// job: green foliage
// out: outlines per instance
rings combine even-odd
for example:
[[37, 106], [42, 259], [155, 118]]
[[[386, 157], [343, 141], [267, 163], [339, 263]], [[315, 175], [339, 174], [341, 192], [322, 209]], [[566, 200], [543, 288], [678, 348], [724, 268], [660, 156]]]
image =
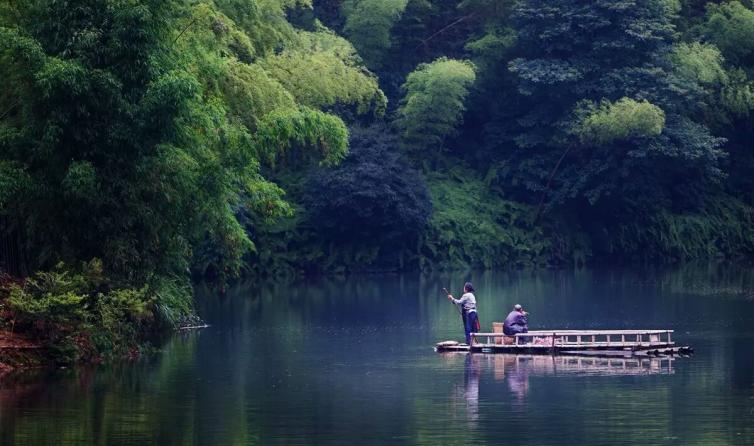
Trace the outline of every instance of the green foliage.
[[250, 130], [256, 129], [260, 118], [273, 111], [280, 109], [292, 109], [296, 107], [296, 102], [292, 94], [263, 68], [257, 64], [248, 64], [236, 61], [229, 61], [228, 69], [219, 80], [219, 88], [231, 115], [242, 123]]
[[436, 173], [430, 175], [427, 180], [434, 208], [421, 248], [423, 267], [427, 269], [444, 268], [497, 268], [515, 265], [539, 265], [548, 263], [551, 245], [541, 226], [535, 224], [536, 212], [534, 208], [501, 198], [489, 190], [483, 181], [473, 171], [457, 168], [444, 174]]
[[285, 45], [295, 38], [296, 29], [288, 22], [286, 15], [289, 10], [298, 7], [310, 7], [310, 1], [306, 0], [217, 0], [213, 2], [219, 9], [237, 24], [250, 41], [254, 49], [254, 55], [265, 55]]
[[708, 3], [707, 10], [707, 19], [697, 32], [705, 39], [716, 45], [730, 62], [737, 64], [747, 61], [751, 62], [751, 58], [754, 54], [754, 10], [735, 0], [718, 3]]
[[722, 86], [722, 90], [720, 94], [720, 102], [724, 110], [728, 111], [731, 115], [737, 118], [745, 118], [749, 116], [751, 111], [754, 110], [754, 84], [748, 77], [743, 70], [738, 69], [728, 70], [727, 83]]
[[305, 51], [295, 50], [269, 56], [261, 62], [267, 72], [293, 94], [299, 103], [312, 107], [331, 107], [337, 104], [354, 105], [359, 115], [372, 111], [378, 116], [384, 114], [387, 101], [379, 88], [376, 79], [358, 67], [349, 64], [333, 52], [309, 50]]
[[645, 100], [639, 101], [624, 97], [613, 103], [604, 100], [598, 105], [591, 103], [579, 104], [577, 114], [582, 116], [574, 130], [579, 137], [582, 143], [600, 145], [612, 143], [618, 140], [640, 137], [649, 137], [659, 135], [664, 127], [665, 123], [665, 114], [662, 109]]
[[62, 181], [62, 185], [65, 194], [73, 198], [86, 199], [97, 196], [98, 183], [97, 172], [91, 163], [86, 161], [70, 163], [68, 171]]
[[491, 27], [486, 33], [475, 39], [468, 42], [465, 47], [474, 57], [474, 62], [480, 69], [481, 73], [485, 73], [489, 70], [493, 70], [497, 68], [495, 64], [503, 62], [511, 49], [515, 46], [517, 37], [515, 30], [509, 27], [497, 28], [499, 27]]
[[320, 166], [312, 167], [305, 177], [292, 171], [282, 172], [277, 179], [290, 193], [289, 200], [295, 205], [293, 214], [281, 221], [264, 224], [249, 222], [250, 227], [256, 228], [253, 235], [258, 249], [252, 256], [254, 272], [269, 275], [308, 273], [333, 273], [375, 271], [391, 271], [418, 267], [417, 240], [425, 229], [431, 206], [422, 175], [409, 164], [401, 154], [396, 135], [385, 125], [374, 125], [367, 127], [354, 126], [350, 128], [350, 148], [347, 158], [336, 167]]
[[406, 144], [421, 149], [441, 145], [446, 137], [454, 134], [456, 127], [461, 121], [465, 106], [465, 100], [475, 79], [475, 66], [470, 62], [441, 58], [429, 64], [422, 64], [408, 76], [402, 88], [405, 93], [396, 117], [396, 123]]
[[[214, 1], [165, 3], [140, 0], [133, 7], [120, 3], [73, 12], [52, 1], [37, 2], [34, 7], [20, 8], [12, 28], [2, 28], [1, 72], [8, 81], [0, 91], [2, 103], [21, 103], [2, 116], [0, 128], [4, 181], [28, 180], [30, 193], [3, 196], [3, 207], [25, 210], [16, 218], [27, 223], [24, 239], [34, 261], [30, 268], [42, 268], [58, 260], [74, 261], [91, 256], [103, 257], [108, 272], [144, 285], [152, 275], [179, 276], [192, 266], [199, 272], [211, 267], [229, 276], [239, 272], [243, 256], [254, 247], [235, 215], [240, 207], [269, 219], [290, 212], [281, 189], [262, 178], [260, 162], [321, 154], [325, 165], [337, 164], [347, 152], [347, 130], [339, 118], [309, 107], [331, 107], [337, 104], [354, 104], [360, 112], [384, 110], [385, 102], [374, 78], [361, 68], [350, 44], [324, 29], [308, 33], [296, 30], [285, 18], [289, 8], [310, 7], [303, 1]], [[283, 74], [291, 68], [300, 78]], [[316, 62], [320, 70], [309, 69]]]
[[[107, 279], [104, 274], [102, 262], [95, 258], [77, 270], [71, 270], [61, 263], [49, 272], [39, 272], [20, 285], [13, 283], [4, 286], [1, 293], [7, 296], [5, 302], [9, 319], [4, 322], [49, 347], [56, 353], [53, 359], [63, 364], [103, 356], [117, 357], [132, 353], [147, 343], [146, 337], [156, 317], [161, 317], [160, 308], [170, 308], [175, 319], [192, 313], [190, 287], [168, 291], [157, 285], [147, 285], [139, 289], [121, 287]], [[170, 319], [161, 321], [170, 324]]]
[[354, 45], [370, 68], [380, 68], [384, 54], [391, 44], [390, 33], [393, 26], [398, 20], [406, 7], [408, 0], [344, 0], [343, 9], [346, 20], [343, 30], [345, 34]]
[[60, 323], [69, 327], [58, 340], [89, 334], [95, 350], [122, 350], [129, 340], [159, 325], [174, 326], [191, 311], [189, 273], [211, 273], [223, 281], [241, 273], [247, 255], [256, 249], [249, 235], [255, 229], [239, 222], [240, 215], [261, 225], [293, 213], [281, 188], [263, 177], [264, 163], [300, 167], [315, 159], [330, 167], [347, 156], [348, 130], [340, 117], [321, 111], [353, 107], [357, 113], [381, 116], [387, 104], [374, 76], [365, 69], [350, 43], [317, 24], [305, 32], [289, 23], [287, 14], [312, 8], [307, 0], [168, 0], [149, 0], [88, 2], [78, 6], [52, 0], [35, 1], [3, 3], [0, 12], [0, 152], [0, 213], [8, 218], [12, 235], [18, 235], [27, 270], [47, 270], [61, 260], [73, 265], [93, 257], [102, 258], [102, 274], [113, 287], [106, 290], [79, 284], [54, 293], [22, 289], [13, 292], [16, 311], [42, 324], [58, 324], [57, 316], [73, 318]]
[[20, 165], [14, 162], [0, 161], [0, 215], [4, 214], [10, 211], [7, 207], [9, 204], [20, 196], [28, 186], [29, 179]]
[[[502, 161], [495, 184], [527, 202], [542, 202], [539, 206], [547, 212], [555, 211], [594, 212], [595, 217], [611, 221], [626, 218], [625, 211], [632, 206], [650, 207], [659, 200], [682, 202], [692, 207], [698, 204], [697, 197], [687, 185], [693, 180], [696, 188], [711, 188], [721, 179], [720, 168], [724, 155], [720, 148], [724, 140], [714, 136], [704, 118], [703, 85], [699, 79], [676, 75], [666, 59], [677, 37], [673, 24], [678, 4], [648, 0], [633, 2], [592, 2], [525, 0], [514, 4], [511, 21], [517, 32], [516, 44], [506, 72], [497, 74], [497, 84], [487, 83], [481, 95], [493, 96], [502, 90], [505, 99], [487, 103], [488, 109], [477, 111], [476, 115], [483, 123], [484, 155]], [[683, 178], [684, 183], [666, 181], [668, 177]], [[583, 203], [594, 207], [582, 210]]]
[[340, 118], [306, 107], [296, 110], [280, 110], [264, 116], [255, 135], [255, 145], [260, 153], [265, 155], [271, 163], [277, 152], [282, 158], [294, 161], [297, 155], [301, 156], [301, 153], [291, 153], [291, 149], [311, 146], [315, 147], [322, 153], [322, 165], [335, 165], [346, 157], [348, 146], [348, 131], [343, 122]]
[[138, 348], [136, 341], [140, 338], [145, 328], [141, 326], [154, 317], [153, 309], [154, 304], [147, 287], [140, 289], [123, 289], [113, 290], [105, 294], [98, 295], [93, 310], [95, 321], [91, 330], [92, 343], [98, 352], [105, 352], [111, 355], [126, 355], [131, 349]]
[[11, 285], [7, 302], [8, 306], [15, 314], [16, 322], [31, 324], [40, 320], [52, 327], [63, 324], [71, 325], [83, 322], [85, 315], [83, 304], [86, 296], [76, 294], [76, 287], [74, 282], [80, 281], [80, 277], [67, 278], [67, 272], [54, 271], [37, 273], [35, 277], [29, 279], [23, 288], [17, 285]]
[[600, 248], [605, 250], [604, 255], [619, 255], [646, 260], [665, 261], [746, 256], [751, 256], [754, 252], [754, 234], [751, 230], [754, 220], [754, 208], [732, 198], [719, 196], [708, 200], [700, 211], [692, 213], [674, 213], [664, 209], [646, 219], [622, 223], [610, 228], [602, 228], [609, 233], [609, 245]]
[[[706, 212], [710, 195], [719, 197], [721, 185], [734, 188], [733, 196], [751, 196], [751, 135], [752, 84], [749, 77], [754, 70], [748, 21], [751, 9], [747, 2], [724, 1], [704, 7], [704, 3], [659, 0], [578, 2], [572, 0], [466, 1], [409, 1], [397, 22], [386, 21], [384, 33], [351, 33], [347, 23], [359, 2], [344, 3], [344, 18], [332, 12], [338, 1], [315, 1], [315, 15], [343, 32], [361, 50], [359, 39], [379, 38], [381, 51], [374, 67], [392, 103], [399, 103], [395, 121], [407, 147], [449, 146], [439, 154], [412, 153], [411, 162], [424, 168], [431, 180], [436, 175], [448, 175], [446, 165], [470, 165], [469, 177], [487, 171], [488, 186], [476, 190], [480, 209], [492, 206], [499, 199], [532, 206], [551, 231], [549, 261], [588, 260], [593, 251], [615, 260], [632, 250], [627, 242], [609, 253], [599, 247], [617, 233], [604, 236], [596, 229], [620, 226], [659, 227], [653, 217], [690, 215], [713, 221], [718, 212]], [[419, 80], [424, 63], [439, 57], [472, 60], [475, 66], [474, 88], [458, 103], [441, 88], [439, 93], [411, 95], [408, 82]], [[454, 228], [446, 233], [460, 244], [475, 236]], [[435, 217], [448, 200], [432, 195]], [[742, 227], [752, 227], [742, 213], [731, 213], [741, 219]], [[646, 249], [669, 253], [658, 245], [645, 244]], [[460, 108], [464, 123], [445, 118], [454, 117]], [[657, 228], [644, 241], [665, 233]], [[693, 246], [699, 246], [700, 237], [689, 236]], [[425, 254], [424, 259], [436, 259], [435, 254]], [[371, 14], [380, 19], [391, 15]]]
[[696, 80], [703, 84], [722, 84], [727, 82], [727, 74], [723, 66], [724, 61], [722, 55], [717, 47], [713, 45], [696, 42], [690, 43], [679, 43], [673, 50], [670, 57], [678, 74], [689, 79]]
[[400, 157], [396, 139], [385, 127], [375, 126], [367, 129], [353, 129], [351, 140], [351, 148], [348, 158], [335, 169], [318, 169], [311, 173], [305, 186], [305, 204], [311, 222], [334, 244], [356, 244], [379, 249], [389, 244], [410, 244], [425, 228], [431, 209], [426, 189], [421, 174], [409, 166], [405, 159]]
[[716, 46], [697, 42], [689, 43], [680, 43], [674, 49], [670, 58], [678, 75], [693, 82], [699, 83], [706, 96], [705, 103], [706, 120], [716, 127], [730, 123], [733, 118], [748, 116], [750, 110], [754, 108], [754, 88], [743, 70], [734, 68], [726, 68], [723, 56]]

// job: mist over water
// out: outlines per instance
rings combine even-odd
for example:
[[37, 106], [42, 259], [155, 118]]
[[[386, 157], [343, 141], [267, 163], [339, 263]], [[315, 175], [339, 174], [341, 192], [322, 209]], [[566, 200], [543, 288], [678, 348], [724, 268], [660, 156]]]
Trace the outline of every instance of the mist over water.
[[[418, 275], [361, 276], [306, 281], [292, 284], [241, 284], [220, 298], [201, 288], [198, 309], [211, 328], [172, 337], [159, 355], [135, 363], [34, 373], [10, 378], [0, 385], [0, 440], [3, 444], [200, 445], [251, 444], [274, 445], [319, 444], [505, 444], [616, 445], [623, 444], [754, 445], [754, 269], [729, 265], [689, 265], [673, 268], [495, 272], [429, 276]], [[438, 354], [431, 349], [436, 341], [462, 338], [460, 316], [440, 292], [444, 286], [458, 293], [465, 280], [474, 281], [482, 327], [503, 319], [515, 302], [531, 312], [530, 327], [553, 329], [674, 329], [676, 342], [695, 347], [695, 357], [660, 360], [607, 360], [542, 356]]]

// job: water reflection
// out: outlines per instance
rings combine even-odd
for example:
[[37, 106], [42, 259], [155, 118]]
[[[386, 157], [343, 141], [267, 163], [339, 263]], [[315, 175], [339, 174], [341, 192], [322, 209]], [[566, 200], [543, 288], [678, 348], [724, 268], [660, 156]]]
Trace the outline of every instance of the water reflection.
[[62, 371], [0, 383], [0, 444], [217, 445], [404, 444], [496, 444], [514, 430], [520, 444], [622, 445], [627, 444], [754, 445], [754, 304], [748, 296], [754, 277], [751, 271], [712, 268], [682, 268], [677, 272], [641, 271], [524, 271], [480, 274], [474, 278], [483, 324], [501, 319], [513, 303], [522, 302], [533, 311], [532, 328], [675, 328], [677, 340], [697, 348], [694, 358], [602, 358], [530, 355], [434, 353], [431, 348], [437, 340], [462, 336], [458, 314], [439, 293], [441, 286], [460, 287], [466, 277], [376, 276], [306, 282], [287, 286], [258, 284], [229, 290], [226, 297], [208, 296], [197, 305], [212, 328], [172, 339], [161, 354], [134, 364]]
[[480, 381], [483, 373], [490, 373], [495, 381], [505, 382], [510, 393], [512, 404], [523, 407], [530, 388], [530, 377], [601, 376], [629, 376], [670, 375], [674, 374], [674, 357], [631, 357], [603, 358], [559, 355], [471, 354], [455, 352], [441, 353], [448, 365], [463, 361], [463, 380], [455, 385], [452, 395], [453, 405], [457, 412], [464, 413], [471, 426], [476, 426], [479, 419]]
[[517, 358], [508, 355], [493, 363], [495, 373], [499, 370], [507, 377], [508, 386], [512, 395], [514, 395], [518, 404], [523, 404], [529, 389], [529, 374], [531, 370], [530, 363], [532, 358], [525, 357], [523, 362]]
[[456, 385], [452, 393], [452, 398], [454, 409], [454, 413], [464, 413], [469, 424], [469, 427], [475, 427], [479, 418], [479, 389], [482, 365], [482, 359], [480, 355], [463, 355], [464, 364], [463, 383]]

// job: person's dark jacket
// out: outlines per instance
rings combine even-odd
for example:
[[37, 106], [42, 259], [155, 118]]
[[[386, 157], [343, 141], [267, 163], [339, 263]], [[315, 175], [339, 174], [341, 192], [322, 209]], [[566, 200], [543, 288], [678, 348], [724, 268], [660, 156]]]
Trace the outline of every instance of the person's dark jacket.
[[524, 333], [528, 332], [528, 321], [526, 316], [521, 312], [514, 310], [509, 313], [504, 322], [504, 334], [509, 335], [513, 335], [519, 333]]

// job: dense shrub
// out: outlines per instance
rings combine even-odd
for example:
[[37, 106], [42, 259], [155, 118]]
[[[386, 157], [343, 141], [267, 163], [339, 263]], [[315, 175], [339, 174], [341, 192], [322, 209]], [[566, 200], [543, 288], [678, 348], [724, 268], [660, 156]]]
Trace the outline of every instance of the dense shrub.
[[[4, 323], [12, 330], [21, 332], [52, 350], [54, 360], [63, 363], [129, 355], [139, 351], [147, 343], [149, 334], [159, 325], [170, 326], [181, 316], [190, 315], [193, 309], [186, 289], [171, 293], [160, 289], [160, 284], [147, 285], [139, 289], [125, 287], [107, 280], [103, 274], [101, 261], [94, 259], [77, 270], [71, 270], [61, 263], [49, 272], [40, 272], [20, 283], [8, 282], [2, 285], [0, 296], [4, 298]], [[166, 317], [161, 307], [171, 308], [173, 319]]]
[[423, 240], [421, 251], [424, 269], [473, 267], [478, 268], [496, 268], [517, 265], [530, 265], [547, 264], [551, 259], [551, 242], [540, 226], [536, 224], [536, 210], [531, 207], [503, 199], [489, 190], [482, 179], [469, 169], [455, 168], [448, 174], [433, 174], [429, 176], [428, 183], [434, 207], [434, 212]]
[[335, 169], [318, 169], [311, 174], [305, 188], [304, 202], [312, 225], [320, 229], [329, 239], [346, 243], [357, 242], [364, 246], [379, 246], [393, 242], [414, 240], [424, 228], [431, 212], [431, 207], [422, 175], [409, 166], [408, 162], [400, 156], [396, 138], [385, 126], [374, 126], [364, 129], [353, 129], [350, 141], [350, 152], [347, 159]]
[[697, 211], [681, 213], [662, 210], [656, 214], [649, 214], [608, 227], [594, 228], [592, 235], [592, 241], [598, 255], [623, 259], [662, 261], [680, 261], [694, 259], [706, 259], [750, 256], [754, 255], [754, 208], [730, 197], [717, 197], [707, 201], [704, 207]]

